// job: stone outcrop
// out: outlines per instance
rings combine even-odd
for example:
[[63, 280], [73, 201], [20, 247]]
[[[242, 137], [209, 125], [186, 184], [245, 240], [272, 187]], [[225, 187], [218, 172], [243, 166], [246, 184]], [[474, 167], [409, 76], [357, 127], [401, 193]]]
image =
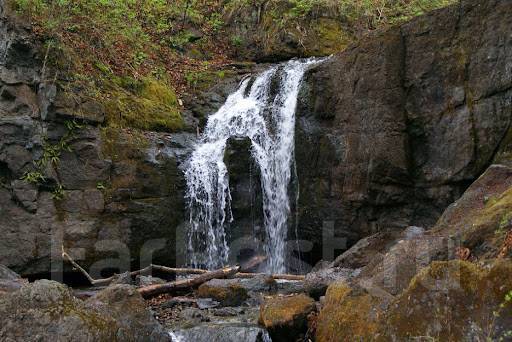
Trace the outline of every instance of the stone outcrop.
[[468, 340], [481, 340], [506, 338], [511, 322], [511, 314], [512, 306], [506, 296], [512, 287], [510, 276], [511, 260], [499, 260], [480, 265], [457, 260], [446, 262], [435, 262], [417, 274], [407, 288], [396, 298], [390, 297], [385, 299], [362, 288], [347, 286], [345, 282], [335, 283], [330, 286], [326, 296], [325, 304], [318, 317], [317, 341], [344, 341], [348, 339], [388, 341], [396, 341], [427, 338], [453, 341]]
[[135, 132], [100, 128], [104, 115], [101, 105], [91, 101], [77, 89], [74, 94], [60, 86], [65, 80], [54, 81], [55, 72], [44, 66], [44, 54], [39, 42], [32, 34], [28, 25], [10, 15], [2, 0], [0, 7], [0, 182], [0, 262], [24, 275], [48, 274], [62, 270], [60, 255], [62, 245], [83, 265], [98, 276], [101, 269], [124, 270], [152, 262], [169, 265], [175, 264], [177, 250], [176, 232], [184, 219], [184, 178], [179, 166], [196, 136], [185, 133], [172, 134], [141, 134]]
[[[512, 56], [511, 30], [512, 24], [512, 7], [509, 1], [464, 0], [459, 4], [419, 17], [404, 25], [362, 40], [313, 69], [306, 76], [297, 115], [296, 156], [301, 193], [299, 207], [299, 230], [301, 238], [315, 243], [310, 255], [311, 261], [333, 257], [332, 249], [349, 247], [365, 236], [388, 229], [402, 229], [411, 225], [431, 228], [446, 207], [459, 197], [470, 184], [479, 177], [498, 155], [506, 160], [509, 129], [512, 121], [512, 77], [510, 71]], [[322, 256], [322, 243], [328, 254]]]
[[[342, 341], [349, 337], [342, 331], [358, 338], [367, 339], [377, 335], [381, 341], [401, 340], [427, 336], [434, 338], [442, 337], [449, 340], [482, 339], [488, 338], [497, 339], [506, 336], [510, 318], [510, 292], [512, 288], [509, 273], [512, 245], [510, 238], [512, 231], [510, 221], [510, 168], [502, 165], [493, 165], [473, 184], [466, 191], [461, 198], [450, 206], [431, 230], [424, 231], [412, 226], [395, 238], [391, 236], [377, 245], [373, 244], [384, 236], [380, 233], [363, 240], [338, 257], [324, 272], [337, 270], [340, 265], [354, 265], [352, 276], [332, 281], [327, 291], [325, 302], [318, 319], [317, 341]], [[372, 255], [372, 259], [362, 265], [360, 257], [364, 254]], [[494, 318], [493, 312], [499, 313]]]

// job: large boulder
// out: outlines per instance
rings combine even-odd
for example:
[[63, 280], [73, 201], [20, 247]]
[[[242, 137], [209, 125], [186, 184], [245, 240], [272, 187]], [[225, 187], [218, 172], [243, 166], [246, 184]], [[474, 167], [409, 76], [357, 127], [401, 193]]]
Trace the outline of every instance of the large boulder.
[[501, 340], [510, 336], [510, 328], [512, 324], [512, 262], [508, 260], [499, 260], [487, 266], [483, 266], [461, 261], [437, 262], [421, 272], [414, 278], [410, 285], [391, 306], [383, 326], [383, 335], [386, 339], [395, 340], [413, 339], [428, 336], [434, 339], [439, 338], [452, 341], [471, 340]]
[[512, 245], [507, 240], [512, 234], [512, 168], [501, 165], [493, 165], [474, 183], [467, 190], [461, 198], [448, 207], [434, 228], [432, 233], [446, 236], [450, 235], [457, 238], [460, 249], [466, 250], [466, 258], [484, 258], [507, 257], [512, 255]]
[[297, 294], [299, 295], [266, 297], [260, 309], [259, 323], [268, 330], [271, 337], [274, 342], [295, 340], [306, 333], [308, 328], [308, 315], [316, 310], [315, 303], [313, 299], [303, 294]]
[[145, 302], [135, 288], [129, 285], [114, 285], [108, 287], [86, 301], [86, 305], [95, 309], [114, 320], [118, 328], [116, 335], [117, 340], [158, 341], [165, 341], [170, 340], [168, 333], [163, 328], [156, 320], [151, 312], [147, 307]]
[[201, 285], [200, 285], [197, 291], [197, 295], [201, 298], [211, 298], [218, 302], [223, 306], [240, 306], [248, 297], [246, 288], [241, 285], [241, 281], [237, 279], [213, 279]]
[[417, 18], [406, 24], [369, 37], [311, 69], [305, 76], [297, 111], [296, 152], [297, 169], [301, 192], [299, 200], [299, 236], [315, 244], [309, 256], [312, 262], [334, 256], [364, 237], [386, 229], [402, 229], [408, 226], [432, 227], [445, 208], [462, 194], [468, 186], [482, 174], [501, 150], [503, 158], [509, 155], [500, 145], [510, 141], [508, 133], [511, 116], [511, 93], [512, 79], [509, 69], [512, 58], [511, 30], [512, 24], [512, 7], [509, 1], [464, 0], [459, 4]]
[[67, 287], [56, 282], [45, 280], [26, 285], [19, 290], [8, 295], [0, 297], [0, 339], [8, 341], [50, 341], [112, 341], [116, 340], [133, 341], [170, 341], [170, 337], [155, 320], [146, 308], [143, 300], [135, 290], [121, 287], [109, 288], [87, 302], [83, 302], [73, 296]]
[[345, 341], [349, 339], [364, 340], [395, 341], [423, 339], [440, 339], [452, 341], [471, 340], [499, 340], [508, 336], [512, 318], [512, 293], [511, 264], [510, 260], [493, 260], [480, 265], [457, 260], [434, 262], [415, 276], [408, 287], [398, 297], [382, 296], [377, 293], [371, 293], [362, 288], [349, 285], [343, 282], [333, 283], [328, 289], [324, 306], [319, 314], [316, 335], [317, 341]]
[[361, 288], [352, 288], [343, 281], [339, 281], [331, 284], [328, 288], [323, 306], [319, 314], [317, 322], [316, 339], [319, 342], [329, 342], [353, 340], [373, 340], [378, 329], [380, 321], [379, 320], [383, 312], [379, 305], [383, 302], [382, 298], [373, 295]]

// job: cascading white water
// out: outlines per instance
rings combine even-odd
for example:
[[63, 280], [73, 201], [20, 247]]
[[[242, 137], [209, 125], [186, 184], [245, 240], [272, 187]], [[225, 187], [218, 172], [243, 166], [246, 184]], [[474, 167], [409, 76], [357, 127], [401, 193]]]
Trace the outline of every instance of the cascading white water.
[[[185, 174], [190, 214], [190, 230], [188, 234], [188, 244], [189, 260], [194, 266], [205, 266], [210, 269], [225, 265], [228, 261], [229, 249], [226, 239], [226, 229], [231, 219], [229, 180], [226, 166], [223, 161], [227, 139], [231, 137], [249, 137], [252, 143], [252, 155], [260, 169], [263, 201], [264, 224], [266, 233], [265, 248], [268, 258], [268, 271], [276, 273], [285, 272], [285, 245], [290, 207], [288, 188], [291, 178], [291, 168], [294, 152], [294, 137], [295, 113], [300, 83], [305, 71], [311, 64], [316, 63], [315, 58], [302, 61], [294, 60], [271, 68], [261, 74], [251, 83], [251, 79], [244, 80], [236, 92], [230, 95], [223, 106], [209, 118], [200, 143], [192, 154]], [[274, 96], [271, 90], [272, 82], [278, 80], [278, 88]]]

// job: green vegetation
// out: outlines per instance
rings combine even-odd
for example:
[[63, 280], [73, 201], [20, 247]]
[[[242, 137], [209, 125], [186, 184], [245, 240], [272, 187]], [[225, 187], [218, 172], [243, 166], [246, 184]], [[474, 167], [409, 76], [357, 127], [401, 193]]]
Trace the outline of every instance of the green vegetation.
[[[224, 77], [223, 67], [235, 56], [251, 58], [251, 53], [245, 53], [263, 48], [267, 54], [285, 49], [281, 33], [293, 36], [304, 49], [305, 55], [326, 55], [342, 49], [363, 32], [398, 23], [425, 12], [455, 2], [455, 0], [172, 0], [9, 0], [15, 11], [32, 23], [34, 32], [38, 34], [44, 43], [45, 78], [55, 82], [71, 96], [85, 96], [104, 105], [106, 112], [106, 125], [118, 128], [128, 127], [149, 130], [177, 131], [184, 128], [179, 97], [188, 92], [201, 90]], [[297, 50], [292, 50], [283, 55], [297, 55]]]
[[[47, 73], [47, 79], [67, 79], [58, 84], [64, 90], [86, 96], [104, 105], [107, 116], [107, 125], [144, 129], [174, 131], [182, 129], [184, 125], [175, 89], [183, 92], [186, 85], [181, 68], [196, 70], [204, 68], [202, 61], [183, 64], [182, 49], [204, 35], [208, 36], [201, 48], [208, 50], [210, 37], [223, 26], [217, 1], [206, 1], [180, 0], [170, 2], [166, 0], [137, 1], [133, 0], [82, 0], [78, 1], [64, 0], [55, 1], [39, 0], [11, 0], [16, 11], [30, 20], [35, 31], [45, 43], [45, 64], [54, 67], [47, 70], [56, 70], [64, 76]], [[192, 33], [195, 27], [199, 28], [200, 33]]]
[[340, 12], [347, 16], [350, 25], [359, 29], [368, 30], [376, 29], [383, 26], [394, 25], [407, 21], [416, 16], [421, 15], [429, 11], [450, 5], [457, 2], [459, 0], [362, 0], [358, 1], [350, 0], [340, 0]]
[[[60, 161], [61, 153], [64, 151], [72, 151], [70, 144], [75, 137], [77, 130], [84, 128], [81, 124], [74, 120], [64, 122], [67, 129], [63, 137], [56, 143], [50, 143], [46, 136], [43, 140], [43, 152], [42, 157], [34, 162], [34, 169], [30, 171], [25, 172], [21, 179], [27, 182], [35, 185], [39, 185], [45, 182], [46, 178], [44, 176], [45, 171], [48, 166], [56, 166]], [[62, 200], [64, 197], [64, 187], [59, 183], [54, 186], [52, 193], [52, 198], [55, 200]]]

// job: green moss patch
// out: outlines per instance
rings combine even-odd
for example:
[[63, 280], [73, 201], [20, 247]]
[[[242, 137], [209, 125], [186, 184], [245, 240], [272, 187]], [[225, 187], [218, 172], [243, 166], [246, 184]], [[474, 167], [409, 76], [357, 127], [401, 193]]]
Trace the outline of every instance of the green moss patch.
[[436, 340], [456, 341], [465, 340], [469, 338], [479, 340], [498, 339], [512, 323], [512, 305], [505, 302], [505, 296], [512, 287], [512, 264], [510, 260], [504, 261], [498, 260], [485, 267], [462, 261], [436, 262], [416, 276], [412, 281], [410, 285], [391, 307], [388, 317], [384, 325], [385, 332], [384, 336], [391, 339], [404, 340], [426, 337]]
[[172, 88], [163, 82], [155, 79], [149, 78], [140, 81], [123, 79], [118, 79], [108, 87], [106, 92], [100, 98], [104, 105], [106, 110], [106, 115], [108, 124], [115, 127], [131, 127], [145, 130], [162, 131], [177, 131], [183, 129], [184, 122], [180, 112], [177, 96]]
[[324, 306], [320, 312], [318, 319], [316, 338], [317, 342], [327, 342], [355, 340], [362, 341], [369, 341], [373, 339], [378, 327], [378, 321], [382, 314], [378, 309], [378, 304], [379, 300], [366, 292], [361, 290], [355, 291], [343, 282], [337, 282], [330, 285], [326, 294], [326, 301]]

